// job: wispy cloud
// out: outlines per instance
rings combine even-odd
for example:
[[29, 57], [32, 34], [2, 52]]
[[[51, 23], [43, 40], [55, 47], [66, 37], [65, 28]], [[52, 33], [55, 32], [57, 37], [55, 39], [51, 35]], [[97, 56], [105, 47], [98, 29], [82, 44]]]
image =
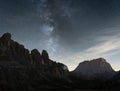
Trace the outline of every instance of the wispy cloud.
[[[93, 47], [89, 47], [89, 48], [77, 53], [72, 55], [72, 56], [67, 57], [63, 60], [69, 60], [65, 62], [68, 64], [66, 65], [68, 65], [70, 70], [73, 70], [78, 64], [79, 63], [82, 61], [86, 60], [90, 60], [96, 58], [102, 57], [107, 58], [112, 56], [118, 53], [119, 51], [120, 53], [120, 35], [118, 34], [114, 35], [112, 35], [104, 36], [96, 37], [95, 40], [96, 42], [100, 42], [98, 43], [97, 44], [92, 46]], [[115, 68], [114, 66], [113, 68]], [[70, 63], [71, 62], [73, 63]]]
[[111, 53], [115, 50], [120, 49], [120, 41], [114, 40], [110, 40], [108, 41], [107, 41], [103, 43], [98, 44], [92, 47], [87, 49], [88, 50], [84, 50], [84, 51], [77, 54], [76, 56], [78, 56], [77, 59], [83, 59], [81, 60], [86, 59], [84, 60], [89, 59], [90, 59], [98, 57], [100, 57], [104, 56], [104, 57], [109, 55], [114, 53]]

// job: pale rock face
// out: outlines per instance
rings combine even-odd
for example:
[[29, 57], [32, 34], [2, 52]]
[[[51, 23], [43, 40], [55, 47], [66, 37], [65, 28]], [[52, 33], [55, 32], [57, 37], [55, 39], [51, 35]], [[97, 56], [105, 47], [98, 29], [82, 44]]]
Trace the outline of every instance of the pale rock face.
[[107, 73], [112, 75], [112, 74], [116, 73], [115, 72], [112, 68], [110, 64], [107, 62], [106, 61], [106, 60], [102, 58], [97, 58], [99, 59], [95, 59], [90, 61], [85, 61], [79, 64], [79, 65], [73, 72], [81, 74], [87, 76], [92, 76], [100, 74], [107, 74]]

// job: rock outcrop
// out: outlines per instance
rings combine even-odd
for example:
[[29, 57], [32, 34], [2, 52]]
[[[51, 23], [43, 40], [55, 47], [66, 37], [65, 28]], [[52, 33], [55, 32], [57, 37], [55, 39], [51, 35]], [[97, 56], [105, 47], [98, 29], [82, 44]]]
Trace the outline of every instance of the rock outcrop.
[[109, 78], [110, 77], [114, 75], [115, 73], [115, 72], [112, 68], [110, 64], [107, 62], [106, 61], [106, 60], [102, 58], [97, 58], [99, 59], [95, 59], [90, 61], [85, 61], [79, 64], [79, 66], [72, 72], [77, 73], [78, 73], [84, 76], [92, 77], [93, 76], [104, 76]]
[[[10, 33], [6, 33], [1, 37], [0, 38], [0, 91], [26, 91], [40, 91], [42, 87], [43, 88], [59, 88], [85, 88], [104, 88], [109, 88], [115, 86], [113, 87], [119, 87], [120, 81], [120, 72], [115, 76], [113, 75], [117, 73], [112, 69], [111, 65], [105, 60], [106, 59], [100, 58], [89, 61], [85, 61], [79, 64], [79, 65], [73, 72], [69, 72], [67, 66], [61, 63], [58, 63], [50, 59], [48, 52], [45, 50], [44, 50], [40, 53], [37, 49], [33, 49], [31, 52], [22, 45], [15, 41], [10, 38], [12, 37]], [[100, 80], [97, 79], [101, 78], [100, 79]], [[107, 82], [107, 87], [106, 85]], [[109, 81], [108, 79], [109, 77]]]
[[41, 55], [37, 49], [33, 49], [31, 52], [32, 60], [33, 60], [31, 64], [40, 64], [41, 62], [41, 58], [42, 60]]
[[[8, 66], [10, 67], [14, 67], [12, 66], [19, 67], [17, 66], [22, 67], [26, 67], [24, 68], [28, 67], [33, 66], [31, 67], [36, 67], [36, 71], [38, 67], [39, 68], [43, 71], [43, 72], [47, 70], [45, 69], [48, 69], [50, 75], [52, 75], [52, 72], [54, 76], [59, 76], [57, 75], [61, 76], [66, 72], [69, 70], [67, 68], [65, 72], [64, 70], [64, 66], [66, 65], [62, 65], [53, 61], [50, 59], [48, 54], [46, 50], [43, 50], [41, 55], [40, 53], [37, 49], [33, 49], [31, 52], [31, 54], [28, 49], [27, 49], [22, 45], [11, 39], [11, 34], [9, 33], [5, 33], [0, 39], [0, 65], [3, 65], [1, 66], [10, 65]], [[49, 68], [50, 66], [51, 68], [51, 69]], [[7, 67], [9, 67], [7, 66], [5, 66]]]

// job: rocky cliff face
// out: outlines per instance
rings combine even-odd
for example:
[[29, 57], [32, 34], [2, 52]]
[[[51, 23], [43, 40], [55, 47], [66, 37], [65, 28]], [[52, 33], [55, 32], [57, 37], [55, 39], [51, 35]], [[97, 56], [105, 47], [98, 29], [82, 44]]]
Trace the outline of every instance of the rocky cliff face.
[[[11, 35], [10, 33], [6, 33], [1, 37], [0, 38], [0, 90], [3, 91], [10, 91], [8, 90], [15, 91], [23, 91], [21, 90], [30, 91], [34, 91], [42, 89], [41, 88], [58, 87], [65, 86], [62, 84], [69, 81], [67, 80], [66, 82], [67, 77], [69, 70], [68, 72], [67, 66], [61, 63], [58, 63], [50, 59], [48, 54], [46, 50], [43, 50], [41, 54], [37, 49], [33, 49], [31, 52], [22, 45], [11, 39]], [[62, 83], [62, 79], [66, 79], [63, 81]]]
[[52, 67], [47, 69], [49, 70], [47, 70], [51, 75], [60, 76], [66, 73], [67, 71], [68, 73], [68, 69], [64, 69], [65, 66], [66, 68], [66, 65], [59, 63], [57, 63], [53, 61], [50, 59], [48, 54], [46, 50], [43, 50], [41, 55], [40, 53], [37, 49], [33, 49], [31, 52], [22, 45], [11, 39], [11, 34], [9, 33], [5, 33], [0, 39], [0, 66], [7, 67], [7, 68], [10, 67], [8, 68], [14, 67], [18, 67], [20, 68], [25, 67], [25, 68], [29, 66], [30, 68], [30, 66], [34, 67], [39, 68], [43, 71], [44, 71], [48, 68], [47, 67]]
[[[6, 33], [1, 37], [0, 38], [0, 91], [37, 91], [41, 90], [41, 88], [86, 88], [97, 88], [106, 87], [106, 83], [104, 83], [104, 78], [103, 80], [99, 79], [101, 80], [96, 79], [96, 77], [100, 77], [105, 78], [103, 77], [109, 78], [115, 74], [115, 72], [112, 68], [109, 63], [107, 63], [105, 59], [102, 58], [96, 59], [89, 61], [85, 61], [79, 64], [79, 65], [73, 72], [69, 72], [67, 66], [61, 63], [58, 63], [50, 59], [49, 55], [46, 50], [44, 50], [40, 53], [37, 49], [33, 49], [31, 52], [22, 45], [11, 39], [11, 35], [10, 33]], [[119, 73], [115, 76], [114, 76], [112, 80], [107, 80], [114, 82], [118, 84], [118, 88], [119, 86], [120, 77]], [[85, 79], [89, 77], [95, 77], [95, 79], [89, 79], [87, 80]], [[109, 83], [107, 88], [112, 87], [110, 81]]]
[[79, 64], [79, 66], [72, 72], [77, 73], [78, 73], [85, 76], [90, 76], [88, 77], [93, 76], [104, 76], [110, 78], [107, 76], [111, 76], [115, 74], [115, 72], [112, 68], [110, 64], [107, 62], [106, 61], [106, 60], [102, 58], [97, 58], [99, 59], [95, 59], [90, 61], [85, 61]]

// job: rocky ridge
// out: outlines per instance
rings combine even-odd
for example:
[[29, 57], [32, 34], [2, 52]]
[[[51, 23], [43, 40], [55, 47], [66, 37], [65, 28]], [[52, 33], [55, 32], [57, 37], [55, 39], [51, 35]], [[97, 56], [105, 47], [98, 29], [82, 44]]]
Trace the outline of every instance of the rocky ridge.
[[[118, 87], [119, 89], [120, 79], [120, 72], [116, 73], [112, 68], [110, 64], [103, 58], [100, 58], [89, 61], [85, 61], [79, 64], [79, 65], [74, 71], [70, 72], [69, 71], [66, 65], [62, 64], [63, 63], [58, 63], [50, 59], [48, 52], [45, 50], [44, 49], [41, 53], [36, 49], [34, 49], [30, 51], [24, 47], [24, 46], [13, 40], [10, 38], [12, 37], [10, 33], [6, 33], [1, 37], [0, 38], [0, 90], [3, 91], [25, 91], [39, 91], [46, 88], [47, 90], [48, 91], [48, 89], [58, 89], [63, 88], [67, 89], [74, 88], [86, 88], [95, 88], [99, 89], [104, 88], [111, 88]], [[99, 79], [100, 77], [100, 81]]]
[[43, 50], [41, 54], [37, 49], [33, 49], [31, 52], [22, 45], [11, 39], [11, 34], [9, 33], [5, 33], [0, 39], [0, 66], [2, 67], [11, 68], [18, 67], [16, 68], [34, 67], [42, 69], [40, 70], [45, 70], [45, 68], [46, 70], [50, 65], [51, 69], [48, 68], [50, 70], [48, 70], [49, 72], [50, 73], [56, 76], [62, 76], [62, 75], [67, 73], [68, 71], [68, 69], [65, 70], [64, 67], [68, 67], [67, 66], [61, 63], [57, 63], [49, 58], [49, 56], [46, 50]]
[[99, 59], [95, 59], [90, 61], [85, 61], [79, 64], [79, 66], [72, 72], [77, 73], [78, 73], [85, 76], [90, 76], [88, 77], [92, 76], [96, 76], [98, 75], [101, 76], [99, 75], [103, 76], [102, 75], [109, 78], [109, 76], [113, 76], [115, 73], [115, 72], [112, 68], [110, 64], [103, 58], [97, 58]]

